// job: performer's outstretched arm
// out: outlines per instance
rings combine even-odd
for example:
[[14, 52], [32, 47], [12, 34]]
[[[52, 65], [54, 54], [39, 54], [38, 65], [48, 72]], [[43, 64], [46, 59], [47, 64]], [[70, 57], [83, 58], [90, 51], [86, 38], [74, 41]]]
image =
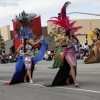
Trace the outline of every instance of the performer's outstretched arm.
[[33, 46], [37, 44], [42, 40], [43, 40], [43, 36], [41, 36], [41, 40], [40, 38], [37, 42], [33, 42], [29, 41], [32, 46], [33, 44]]
[[21, 44], [16, 51], [20, 54], [20, 49], [24, 47], [24, 46], [25, 45]]

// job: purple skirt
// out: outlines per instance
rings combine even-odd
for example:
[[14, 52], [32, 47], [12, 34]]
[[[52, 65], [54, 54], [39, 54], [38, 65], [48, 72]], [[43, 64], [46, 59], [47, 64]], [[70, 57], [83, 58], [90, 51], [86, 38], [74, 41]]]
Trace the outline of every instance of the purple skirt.
[[75, 52], [68, 52], [68, 49], [65, 49], [63, 55], [62, 54], [62, 59], [65, 59], [63, 58], [67, 56], [70, 61], [74, 67], [77, 67], [77, 61]]

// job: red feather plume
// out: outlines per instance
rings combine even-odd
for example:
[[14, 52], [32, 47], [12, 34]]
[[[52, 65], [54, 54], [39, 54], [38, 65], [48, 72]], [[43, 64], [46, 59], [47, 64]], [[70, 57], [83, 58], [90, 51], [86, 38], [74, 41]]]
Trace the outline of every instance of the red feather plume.
[[60, 15], [62, 19], [63, 18], [66, 17], [66, 8], [67, 8], [70, 3], [71, 5], [71, 2], [69, 1], [65, 3], [61, 9]]
[[58, 25], [62, 27], [66, 30], [71, 29], [72, 28], [76, 31], [82, 28], [82, 26], [74, 27], [74, 25], [77, 21], [70, 22], [69, 18], [70, 17], [66, 16], [66, 6], [67, 8], [69, 4], [70, 4], [72, 3], [68, 1], [68, 2], [65, 3], [62, 8], [60, 13], [60, 17], [51, 17], [49, 21], [48, 19], [48, 22], [52, 22], [54, 24]]
[[79, 26], [77, 27], [73, 27], [75, 31], [78, 31], [79, 29], [83, 28], [83, 26]]

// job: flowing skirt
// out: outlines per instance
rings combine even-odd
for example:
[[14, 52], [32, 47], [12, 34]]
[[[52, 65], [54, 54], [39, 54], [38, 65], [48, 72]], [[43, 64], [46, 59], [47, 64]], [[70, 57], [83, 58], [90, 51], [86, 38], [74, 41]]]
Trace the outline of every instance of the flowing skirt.
[[[44, 84], [44, 86], [48, 87], [55, 86], [66, 85], [67, 84], [66, 81], [68, 77], [69, 79], [69, 73], [71, 68], [68, 62], [65, 57], [67, 56], [72, 64], [75, 69], [75, 76], [76, 74], [76, 69], [77, 69], [76, 65], [77, 67], [76, 56], [75, 54], [71, 54], [67, 52], [68, 53], [64, 53], [67, 51], [64, 51], [63, 62], [61, 66], [60, 67], [60, 68], [57, 73], [52, 83], [51, 84], [49, 83]], [[74, 82], [71, 76], [70, 77], [69, 83], [71, 84], [74, 83]], [[74, 66], [75, 66], [76, 67], [74, 67]]]
[[57, 54], [53, 64], [52, 67], [47, 67], [51, 69], [58, 68], [62, 65], [62, 63], [61, 54], [59, 54], [61, 53]]
[[[24, 66], [25, 57], [24, 56], [20, 56], [19, 55], [18, 60], [15, 67], [15, 72], [11, 80], [12, 81], [8, 83], [8, 82], [3, 85], [10, 85], [18, 83], [20, 83], [24, 82], [24, 78], [26, 71], [25, 64]], [[33, 74], [35, 63], [41, 60], [43, 60], [46, 50], [46, 43], [44, 39], [42, 41], [42, 45], [37, 55], [35, 56], [37, 57], [32, 57], [31, 61], [32, 59], [31, 73], [31, 77]], [[27, 76], [27, 81], [29, 81], [29, 79]]]
[[[10, 83], [10, 85], [18, 83], [20, 83], [24, 82], [24, 78], [26, 71], [25, 64], [24, 66], [24, 61], [25, 57], [21, 56], [20, 55], [16, 64], [16, 70], [14, 74]], [[35, 64], [32, 60], [31, 73], [31, 77], [32, 77]], [[29, 80], [28, 76], [26, 80], [27, 80], [27, 83]]]

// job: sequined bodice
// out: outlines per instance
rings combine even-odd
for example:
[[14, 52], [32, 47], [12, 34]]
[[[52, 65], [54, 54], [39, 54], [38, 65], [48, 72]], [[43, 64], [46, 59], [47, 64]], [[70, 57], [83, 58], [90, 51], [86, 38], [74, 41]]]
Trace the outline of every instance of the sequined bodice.
[[74, 39], [74, 41], [70, 40], [66, 43], [71, 46], [77, 45], [77, 41]]
[[74, 39], [73, 41], [71, 40], [68, 41], [67, 44], [68, 45], [74, 48], [71, 49], [67, 51], [70, 53], [75, 53], [74, 46], [75, 46], [79, 43]]
[[32, 46], [30, 45], [26, 45], [25, 49], [26, 47], [26, 53], [27, 53], [31, 54]]

